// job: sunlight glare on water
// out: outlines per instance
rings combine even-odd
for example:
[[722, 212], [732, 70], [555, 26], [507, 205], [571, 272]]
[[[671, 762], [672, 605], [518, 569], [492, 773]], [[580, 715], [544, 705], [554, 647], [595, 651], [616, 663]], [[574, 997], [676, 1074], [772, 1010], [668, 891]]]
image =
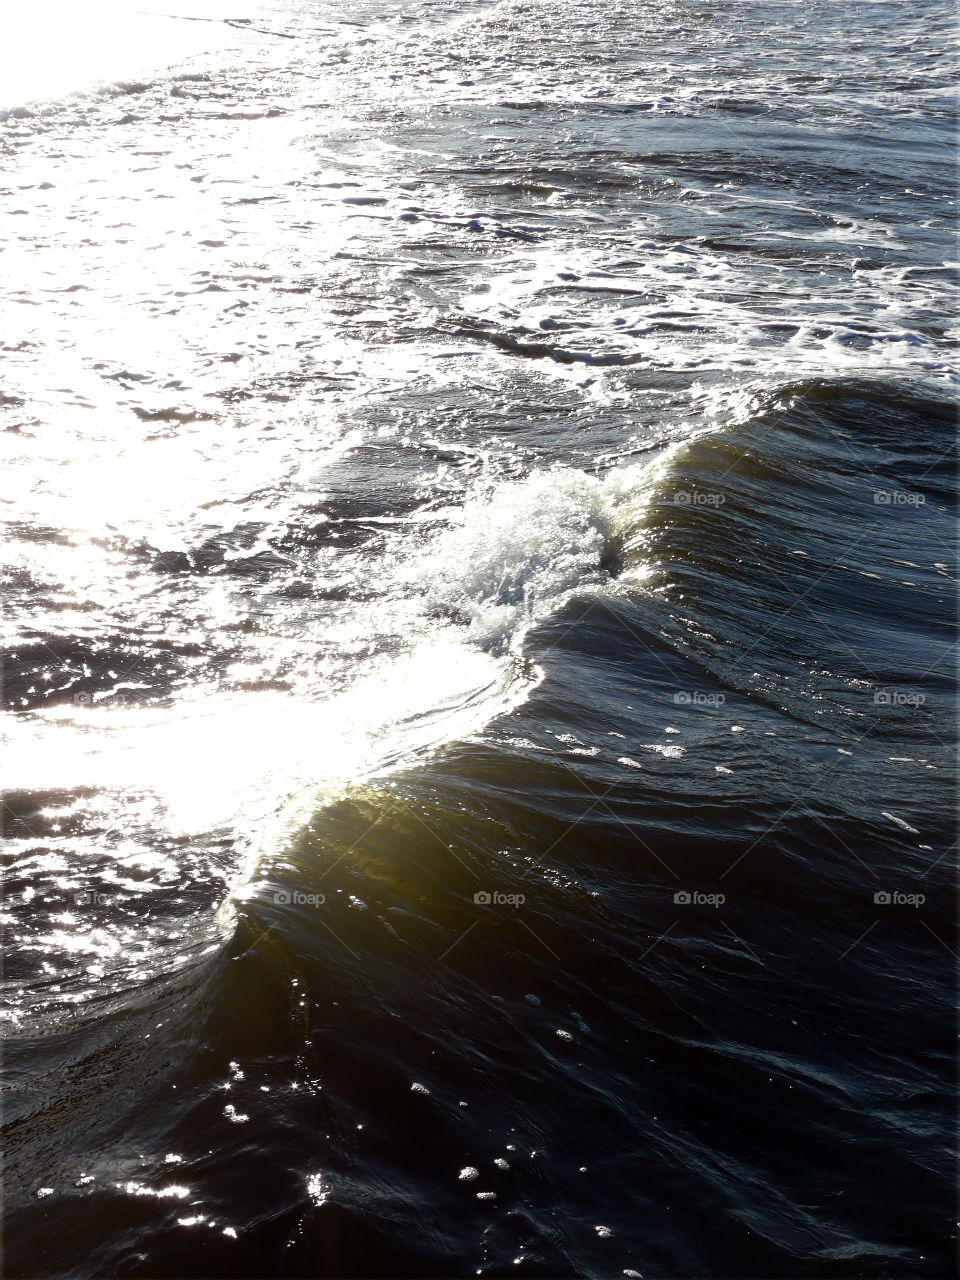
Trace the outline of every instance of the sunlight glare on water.
[[0, 48], [0, 108], [16, 107], [35, 100], [73, 92], [106, 79], [142, 75], [184, 56], [213, 48], [237, 33], [216, 20], [249, 16], [257, 11], [254, 6], [215, 0], [138, 0], [123, 4], [112, 0], [36, 0], [29, 4], [6, 5], [3, 17], [4, 39]]
[[[200, 832], [216, 824], [268, 817], [280, 802], [304, 788], [307, 792], [339, 781], [358, 780], [386, 759], [399, 760], [436, 742], [466, 734], [481, 726], [496, 709], [503, 709], [521, 693], [510, 678], [510, 663], [449, 640], [423, 643], [406, 658], [383, 665], [345, 693], [327, 701], [303, 702], [286, 695], [259, 694], [244, 698], [200, 697], [183, 701], [171, 714], [135, 710], [63, 709], [36, 723], [8, 721], [11, 733], [3, 769], [6, 785], [14, 789], [63, 790], [86, 788], [149, 790], [161, 799], [172, 832]], [[433, 715], [418, 721], [418, 715], [429, 702]], [[404, 734], [404, 720], [417, 722]]]

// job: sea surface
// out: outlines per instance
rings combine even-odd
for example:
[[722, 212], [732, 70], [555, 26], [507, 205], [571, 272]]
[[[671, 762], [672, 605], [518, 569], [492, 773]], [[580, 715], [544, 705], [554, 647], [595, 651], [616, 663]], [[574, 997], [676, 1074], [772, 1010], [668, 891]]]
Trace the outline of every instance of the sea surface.
[[5, 1275], [19, 1278], [574, 1277], [709, 1280], [947, 1277], [954, 1262], [955, 900], [954, 755], [957, 266], [951, 6], [931, 0], [274, 0], [255, 7], [145, 3], [20, 7], [0, 58], [0, 377], [6, 730], [3, 923]]

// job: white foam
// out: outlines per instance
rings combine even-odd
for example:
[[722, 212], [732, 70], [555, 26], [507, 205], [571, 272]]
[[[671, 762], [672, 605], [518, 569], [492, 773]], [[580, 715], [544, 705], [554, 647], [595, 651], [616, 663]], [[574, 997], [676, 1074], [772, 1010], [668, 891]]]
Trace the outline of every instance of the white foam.
[[601, 480], [576, 469], [562, 468], [536, 473], [521, 481], [507, 483], [466, 503], [456, 522], [418, 554], [405, 573], [425, 583], [429, 605], [467, 623], [470, 640], [485, 648], [517, 647], [530, 625], [561, 606], [571, 593], [606, 581], [605, 561], [616, 545], [623, 509], [633, 501], [644, 467], [631, 467]]

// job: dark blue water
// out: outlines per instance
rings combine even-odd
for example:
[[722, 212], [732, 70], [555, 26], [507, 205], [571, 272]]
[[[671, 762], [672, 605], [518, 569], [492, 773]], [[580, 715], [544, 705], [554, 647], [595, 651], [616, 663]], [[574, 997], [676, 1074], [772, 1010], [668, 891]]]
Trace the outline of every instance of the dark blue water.
[[5, 449], [7, 777], [4, 866], [5, 1270], [10, 1276], [169, 1277], [939, 1277], [951, 1274], [955, 1240], [955, 178], [947, 10], [934, 4], [475, 2], [359, 8], [280, 4], [239, 14], [178, 65], [55, 100], [13, 104], [4, 121], [0, 408]]

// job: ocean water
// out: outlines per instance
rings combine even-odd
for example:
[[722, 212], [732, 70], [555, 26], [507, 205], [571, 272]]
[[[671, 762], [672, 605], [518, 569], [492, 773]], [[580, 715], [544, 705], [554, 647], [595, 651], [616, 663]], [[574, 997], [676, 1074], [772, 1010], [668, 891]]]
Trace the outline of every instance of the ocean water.
[[4, 454], [4, 1267], [10, 1277], [640, 1277], [644, 1278], [945, 1277], [954, 1261], [956, 207], [950, 13], [944, 4], [815, 0], [479, 0], [177, 5], [24, 7], [1, 56], [0, 433]]

